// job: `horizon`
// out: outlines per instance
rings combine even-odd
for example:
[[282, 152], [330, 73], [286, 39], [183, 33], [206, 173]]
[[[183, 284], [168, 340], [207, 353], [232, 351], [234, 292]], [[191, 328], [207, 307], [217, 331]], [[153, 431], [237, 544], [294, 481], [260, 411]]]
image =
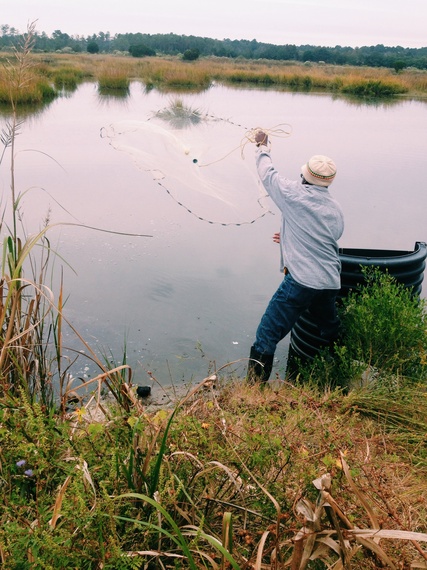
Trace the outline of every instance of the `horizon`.
[[59, 15], [55, 0], [39, 0], [35, 6], [33, 0], [2, 0], [2, 13], [7, 25], [25, 33], [28, 23], [36, 21], [36, 30], [51, 36], [56, 29], [71, 36], [87, 37], [101, 32], [114, 36], [127, 33], [162, 34], [172, 33], [181, 36], [193, 36], [217, 40], [250, 41], [275, 45], [288, 45], [328, 47], [340, 46], [353, 48], [379, 45], [417, 49], [427, 47], [427, 34], [425, 28], [427, 17], [427, 2], [423, 0], [381, 0], [358, 0], [357, 4], [338, 0], [233, 0], [218, 0], [213, 4], [201, 5], [195, 0], [182, 0], [179, 4], [174, 0], [158, 0], [155, 4], [141, 5], [140, 0], [122, 0], [118, 8], [116, 0], [62, 0]]
[[[427, 41], [425, 46], [416, 47], [406, 46], [401, 44], [389, 45], [381, 43], [363, 44], [357, 46], [353, 46], [345, 44], [339, 44], [329, 45], [308, 43], [292, 44], [291, 43], [281, 44], [264, 41], [259, 40], [255, 38], [217, 38], [209, 36], [203, 36], [194, 34], [171, 32], [145, 32], [141, 31], [131, 32], [117, 32], [113, 34], [108, 31], [101, 30], [87, 34], [76, 34], [65, 31], [60, 28], [56, 28], [50, 34], [44, 30], [39, 30], [36, 25], [36, 35], [46, 34], [50, 39], [56, 31], [66, 34], [71, 38], [87, 39], [102, 34], [108, 34], [113, 38], [117, 36], [131, 34], [135, 35], [138, 34], [154, 36], [157, 35], [174, 35], [182, 37], [195, 37], [217, 41], [250, 41], [255, 41], [260, 44], [273, 45], [273, 46], [294, 45], [297, 47], [323, 47], [328, 49], [332, 49], [336, 47], [355, 49], [359, 49], [365, 47], [374, 47], [381, 45], [386, 48], [421, 49], [427, 49]], [[0, 22], [0, 27], [9, 26], [9, 30], [15, 30], [15, 35], [20, 35], [25, 34], [27, 30], [21, 30], [9, 24]]]

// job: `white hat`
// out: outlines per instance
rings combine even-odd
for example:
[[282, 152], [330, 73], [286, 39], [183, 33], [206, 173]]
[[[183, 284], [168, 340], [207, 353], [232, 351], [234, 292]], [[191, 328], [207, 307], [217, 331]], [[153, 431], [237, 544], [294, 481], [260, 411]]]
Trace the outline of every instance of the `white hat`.
[[333, 181], [336, 174], [336, 166], [333, 160], [326, 156], [320, 155], [312, 156], [309, 161], [301, 167], [302, 174], [306, 181], [312, 184], [328, 187]]

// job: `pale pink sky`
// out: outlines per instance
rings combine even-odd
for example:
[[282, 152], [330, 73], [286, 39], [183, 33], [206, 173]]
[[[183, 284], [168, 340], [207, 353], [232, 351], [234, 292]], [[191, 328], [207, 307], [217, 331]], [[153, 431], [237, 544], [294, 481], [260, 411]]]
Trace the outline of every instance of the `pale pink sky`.
[[214, 0], [121, 0], [43, 0], [1, 0], [0, 15], [0, 24], [7, 24], [25, 32], [27, 23], [38, 19], [37, 30], [49, 34], [58, 29], [70, 35], [89, 35], [100, 32], [121, 33], [131, 32], [154, 33], [171, 33], [200, 36], [218, 39], [245, 39], [276, 44], [285, 44], [329, 46], [356, 46], [382, 44], [390, 46], [417, 47], [427, 47], [427, 0]]

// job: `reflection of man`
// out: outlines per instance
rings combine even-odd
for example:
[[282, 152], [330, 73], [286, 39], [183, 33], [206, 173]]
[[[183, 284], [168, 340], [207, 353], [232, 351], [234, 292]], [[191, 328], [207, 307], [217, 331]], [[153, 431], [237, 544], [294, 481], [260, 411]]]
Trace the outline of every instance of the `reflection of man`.
[[268, 305], [256, 332], [256, 340], [251, 348], [247, 380], [267, 382], [271, 373], [276, 346], [290, 331], [302, 312], [309, 309], [320, 330], [322, 337], [331, 341], [337, 335], [339, 324], [335, 302], [340, 286], [340, 272], [341, 268], [337, 240], [341, 237], [344, 227], [343, 215], [340, 207], [327, 190], [336, 176], [336, 165], [330, 158], [319, 155], [313, 156], [301, 169], [301, 181], [291, 181], [281, 176], [273, 166], [268, 146], [268, 136], [260, 130], [255, 137], [257, 145], [256, 162], [259, 176], [267, 192], [283, 214], [280, 235], [274, 235], [273, 240], [280, 243], [281, 257], [281, 270], [285, 275], [284, 279]]

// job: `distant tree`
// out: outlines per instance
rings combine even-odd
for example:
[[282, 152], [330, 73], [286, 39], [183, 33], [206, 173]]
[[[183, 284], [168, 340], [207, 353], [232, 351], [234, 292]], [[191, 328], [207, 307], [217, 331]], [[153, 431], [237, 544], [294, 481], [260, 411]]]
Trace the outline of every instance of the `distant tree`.
[[55, 30], [52, 34], [52, 38], [54, 41], [54, 49], [56, 50], [60, 50], [68, 46], [68, 43], [70, 39], [70, 36], [66, 33], [61, 32], [61, 30]]
[[182, 59], [185, 61], [193, 61], [198, 59], [200, 55], [200, 51], [196, 48], [189, 48], [191, 49], [186, 49], [183, 54]]
[[316, 61], [316, 56], [313, 50], [305, 50], [303, 53], [302, 57], [303, 61]]
[[156, 54], [155, 50], [151, 48], [144, 44], [138, 44], [134, 45], [129, 46], [129, 53], [134, 57], [154, 56]]
[[401, 60], [395, 60], [393, 64], [393, 67], [394, 69], [397, 73], [403, 70], [406, 66], [405, 62]]
[[98, 43], [95, 41], [91, 41], [87, 43], [87, 48], [86, 48], [88, 53], [95, 54], [99, 53], [100, 49]]

